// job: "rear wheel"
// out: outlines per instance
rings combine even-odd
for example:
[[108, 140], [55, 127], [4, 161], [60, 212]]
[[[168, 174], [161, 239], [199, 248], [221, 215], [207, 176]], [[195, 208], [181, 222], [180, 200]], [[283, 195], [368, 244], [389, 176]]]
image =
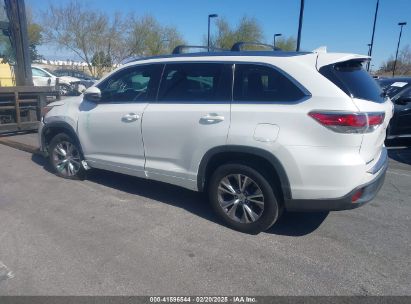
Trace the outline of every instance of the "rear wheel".
[[237, 230], [248, 233], [258, 233], [267, 230], [278, 220], [280, 207], [272, 187], [266, 178], [256, 170], [248, 166], [240, 164], [227, 164], [219, 167], [212, 176], [208, 187], [210, 201], [217, 214], [222, 218], [227, 225]]
[[50, 143], [49, 148], [49, 160], [57, 175], [64, 178], [73, 179], [80, 179], [84, 178], [85, 170], [82, 165], [83, 158], [78, 144], [71, 137], [64, 133], [60, 133], [53, 138]]

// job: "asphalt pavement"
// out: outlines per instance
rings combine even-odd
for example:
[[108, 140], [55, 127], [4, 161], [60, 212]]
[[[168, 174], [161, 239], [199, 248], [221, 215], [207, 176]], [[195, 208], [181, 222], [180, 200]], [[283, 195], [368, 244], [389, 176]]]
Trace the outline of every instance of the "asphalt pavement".
[[0, 145], [0, 295], [255, 295], [411, 295], [411, 152], [407, 149], [390, 151], [391, 162], [383, 188], [372, 203], [355, 210], [328, 213], [288, 213], [268, 232], [252, 235], [243, 234], [225, 227], [217, 220], [203, 195], [166, 184], [104, 171], [91, 171], [86, 181], [63, 180], [54, 175], [40, 156]]

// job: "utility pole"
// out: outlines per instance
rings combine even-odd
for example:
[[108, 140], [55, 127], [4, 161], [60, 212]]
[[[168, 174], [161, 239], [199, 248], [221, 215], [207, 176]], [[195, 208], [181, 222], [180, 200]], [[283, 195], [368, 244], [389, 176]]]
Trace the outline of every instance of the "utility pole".
[[[372, 51], [373, 47], [374, 39], [375, 30], [377, 17], [379, 5], [379, 0], [377, 0], [375, 13], [374, 18], [372, 34], [371, 43], [369, 50], [368, 56], [372, 57]], [[369, 60], [367, 64], [367, 71], [369, 71], [370, 65], [370, 61], [372, 60]]]
[[404, 22], [401, 22], [397, 24], [400, 26], [400, 32], [397, 46], [396, 55], [393, 68], [392, 77], [396, 76], [395, 75], [395, 71], [397, 62], [399, 48], [401, 39], [403, 26], [404, 26], [408, 23]]
[[12, 46], [15, 51], [16, 66], [14, 70], [16, 78], [16, 86], [31, 86], [33, 85], [31, 69], [31, 62], [29, 50], [29, 45], [27, 29], [27, 24], [25, 6], [24, 0], [5, 0], [4, 2], [9, 21], [9, 29]]
[[300, 51], [301, 34], [303, 18], [304, 8], [304, 0], [301, 0], [300, 9], [299, 22], [298, 33], [297, 42], [297, 46], [296, 50], [297, 52]]
[[276, 46], [276, 37], [279, 37], [283, 35], [281, 33], [277, 33], [275, 35], [274, 33], [273, 42], [274, 50]]
[[210, 20], [211, 18], [215, 18], [219, 16], [216, 14], [209, 14], [208, 17], [208, 32], [207, 47], [208, 52], [210, 52]]

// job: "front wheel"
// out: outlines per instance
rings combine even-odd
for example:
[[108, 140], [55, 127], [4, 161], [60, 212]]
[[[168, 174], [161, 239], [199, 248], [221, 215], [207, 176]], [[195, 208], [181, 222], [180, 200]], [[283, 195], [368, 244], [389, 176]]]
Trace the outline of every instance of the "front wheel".
[[64, 133], [60, 133], [53, 138], [50, 143], [49, 148], [49, 160], [57, 175], [64, 178], [71, 179], [80, 179], [84, 178], [85, 170], [82, 165], [83, 158], [78, 144], [71, 137]]
[[215, 211], [223, 220], [230, 227], [245, 233], [258, 233], [266, 230], [272, 226], [279, 218], [280, 210], [279, 204], [272, 187], [265, 177], [256, 170], [248, 166], [240, 164], [226, 164], [217, 168], [210, 180], [208, 190], [210, 201]]

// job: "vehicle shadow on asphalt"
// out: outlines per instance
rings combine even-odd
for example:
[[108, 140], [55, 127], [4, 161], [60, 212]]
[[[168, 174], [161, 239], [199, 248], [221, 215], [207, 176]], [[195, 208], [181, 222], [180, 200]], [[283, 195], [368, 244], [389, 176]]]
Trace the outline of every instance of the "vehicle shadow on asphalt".
[[303, 236], [311, 233], [318, 229], [328, 216], [329, 212], [284, 212], [284, 213], [278, 222], [267, 231], [266, 233], [288, 236]]
[[[103, 170], [94, 169], [87, 172], [87, 179], [88, 181], [134, 195], [142, 196], [151, 199], [180, 208], [185, 210], [219, 225], [224, 225], [214, 213], [209, 203], [205, 194], [192, 191], [172, 185], [160, 182], [140, 178]], [[285, 212], [280, 220], [265, 233], [289, 236], [303, 236], [311, 233], [316, 230], [327, 217], [328, 213], [291, 213]], [[48, 172], [54, 174], [54, 173], [47, 160], [43, 157], [39, 155], [33, 154], [32, 161], [42, 167]]]

